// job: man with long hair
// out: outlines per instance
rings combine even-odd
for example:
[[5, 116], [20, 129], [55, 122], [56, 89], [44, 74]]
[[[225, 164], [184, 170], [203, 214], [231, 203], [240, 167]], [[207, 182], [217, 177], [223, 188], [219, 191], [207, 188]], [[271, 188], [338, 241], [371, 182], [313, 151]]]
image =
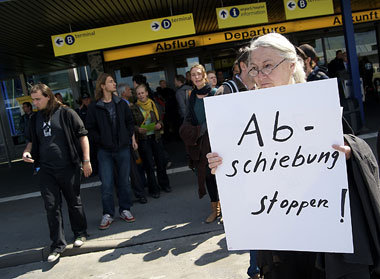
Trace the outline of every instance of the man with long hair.
[[75, 238], [74, 247], [82, 246], [87, 236], [87, 223], [80, 196], [81, 167], [87, 178], [92, 172], [89, 155], [89, 146], [87, 132], [81, 119], [75, 112], [58, 101], [49, 87], [43, 83], [32, 86], [30, 93], [34, 104], [39, 111], [30, 118], [28, 142], [22, 157], [25, 162], [33, 163], [38, 171], [41, 194], [45, 205], [52, 244], [48, 258], [49, 263], [57, 260], [65, 249], [67, 243], [65, 239], [61, 207], [61, 192], [65, 198], [68, 208], [71, 227]]
[[[108, 228], [114, 220], [114, 212], [115, 214], [113, 191], [115, 182], [118, 190], [119, 210], [120, 218], [127, 222], [134, 222], [135, 219], [130, 211], [132, 205], [131, 196], [131, 185], [129, 180], [130, 168], [130, 146], [137, 150], [137, 145], [133, 137], [134, 131], [134, 125], [131, 111], [127, 103], [113, 93], [116, 91], [116, 83], [111, 75], [104, 73], [99, 76], [96, 85], [95, 94], [96, 102], [89, 106], [86, 122], [86, 126], [89, 131], [90, 140], [99, 146], [98, 151], [99, 175], [102, 183], [101, 188], [103, 211], [103, 216], [99, 228], [103, 230]], [[115, 176], [116, 172], [117, 178]]]

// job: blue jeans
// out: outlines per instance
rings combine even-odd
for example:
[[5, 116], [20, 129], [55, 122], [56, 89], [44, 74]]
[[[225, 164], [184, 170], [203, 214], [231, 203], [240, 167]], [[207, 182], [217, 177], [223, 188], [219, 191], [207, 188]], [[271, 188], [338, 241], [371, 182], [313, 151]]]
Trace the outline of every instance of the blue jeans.
[[[109, 214], [112, 218], [114, 215], [114, 199], [113, 195], [115, 182], [116, 184], [118, 192], [119, 208], [119, 213], [125, 210], [129, 210], [132, 205], [131, 196], [131, 185], [129, 180], [130, 168], [130, 147], [125, 147], [115, 151], [111, 151], [99, 148], [97, 158], [98, 156], [99, 170], [99, 176], [102, 183], [101, 190], [103, 210], [103, 214]], [[117, 174], [117, 181], [115, 181], [115, 169]]]
[[247, 274], [251, 277], [255, 276], [254, 275], [259, 273], [260, 271], [257, 265], [257, 251], [254, 250], [250, 250], [250, 265], [247, 271]]

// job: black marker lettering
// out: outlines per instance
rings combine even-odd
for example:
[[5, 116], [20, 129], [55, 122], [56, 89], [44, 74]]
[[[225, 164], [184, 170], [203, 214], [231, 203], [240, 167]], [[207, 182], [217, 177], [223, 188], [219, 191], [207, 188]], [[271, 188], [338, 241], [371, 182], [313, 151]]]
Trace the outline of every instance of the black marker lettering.
[[[255, 113], [254, 112], [246, 127], [238, 143], [238, 145], [240, 145], [245, 135], [248, 135], [256, 133], [257, 135], [259, 146], [264, 146], [264, 144], [259, 127], [256, 117]], [[252, 131], [248, 131], [249, 127], [252, 122], [253, 121], [255, 125], [255, 130]]]

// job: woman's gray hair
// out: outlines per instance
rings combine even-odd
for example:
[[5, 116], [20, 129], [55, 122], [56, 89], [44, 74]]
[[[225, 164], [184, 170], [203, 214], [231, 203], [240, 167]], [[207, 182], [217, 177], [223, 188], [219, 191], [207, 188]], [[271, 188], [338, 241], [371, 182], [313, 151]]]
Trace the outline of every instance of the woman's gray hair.
[[302, 59], [297, 55], [296, 50], [293, 44], [284, 36], [280, 34], [276, 33], [269, 33], [258, 38], [252, 41], [250, 47], [250, 52], [260, 47], [269, 47], [277, 51], [280, 56], [295, 64], [295, 68], [293, 74], [294, 83], [301, 83], [306, 82], [305, 78], [304, 63]]

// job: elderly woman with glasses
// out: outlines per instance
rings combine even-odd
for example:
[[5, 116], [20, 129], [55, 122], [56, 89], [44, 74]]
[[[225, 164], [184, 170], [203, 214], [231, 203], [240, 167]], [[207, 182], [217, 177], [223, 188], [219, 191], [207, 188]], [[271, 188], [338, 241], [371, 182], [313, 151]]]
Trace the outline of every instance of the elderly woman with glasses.
[[[345, 154], [347, 161], [348, 181], [349, 185], [354, 247], [354, 254], [300, 252], [294, 251], [258, 251], [258, 264], [262, 274], [266, 279], [289, 278], [295, 279], [318, 278], [367, 278], [380, 278], [371, 276], [380, 276], [380, 245], [379, 241], [380, 225], [380, 202], [378, 169], [374, 167], [376, 160], [368, 146], [362, 141], [352, 135], [345, 135], [345, 146], [332, 146]], [[295, 48], [283, 35], [272, 33], [263, 36], [252, 42], [250, 48], [250, 66], [249, 75], [253, 76], [258, 89], [305, 82], [305, 73], [303, 69], [303, 61], [297, 56]], [[222, 158], [216, 153], [210, 153], [206, 155], [213, 174], [217, 167], [222, 164]], [[344, 133], [351, 131], [343, 120]], [[362, 152], [369, 156], [363, 161]], [[366, 193], [363, 197], [357, 193]], [[362, 175], [355, 175], [355, 173], [362, 173]], [[366, 205], [371, 202], [371, 206]]]

